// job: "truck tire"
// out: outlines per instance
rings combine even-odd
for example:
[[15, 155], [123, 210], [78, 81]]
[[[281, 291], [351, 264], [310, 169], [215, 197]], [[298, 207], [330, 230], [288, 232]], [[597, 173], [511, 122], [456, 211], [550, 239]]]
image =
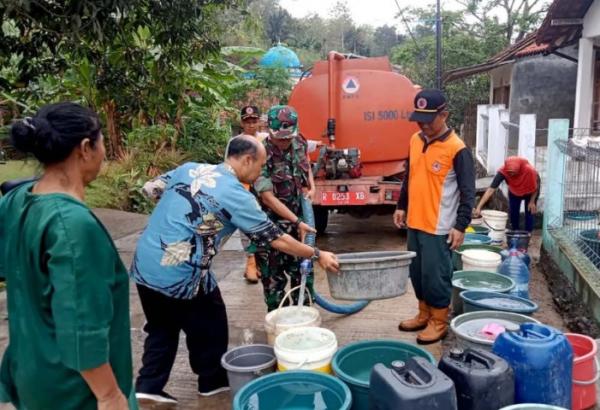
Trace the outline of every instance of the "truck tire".
[[318, 235], [325, 233], [328, 223], [328, 217], [329, 211], [327, 208], [320, 206], [313, 206], [315, 221], [315, 227]]

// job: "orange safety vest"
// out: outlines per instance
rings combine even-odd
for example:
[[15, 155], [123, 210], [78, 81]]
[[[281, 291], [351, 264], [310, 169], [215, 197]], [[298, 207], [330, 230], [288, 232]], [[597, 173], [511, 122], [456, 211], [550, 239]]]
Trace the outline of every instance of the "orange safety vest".
[[409, 228], [419, 230], [436, 235], [446, 235], [455, 226], [460, 199], [456, 173], [453, 164], [454, 159], [458, 152], [465, 148], [464, 143], [453, 130], [447, 137], [432, 142], [426, 146], [426, 139], [419, 133], [414, 134], [410, 139], [408, 194], [408, 207], [407, 224]]

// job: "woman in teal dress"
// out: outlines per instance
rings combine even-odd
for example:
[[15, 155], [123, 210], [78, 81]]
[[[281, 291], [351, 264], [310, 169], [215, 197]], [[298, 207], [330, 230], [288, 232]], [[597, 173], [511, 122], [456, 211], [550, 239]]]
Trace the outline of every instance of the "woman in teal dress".
[[65, 102], [45, 106], [32, 118], [26, 118], [11, 127], [11, 143], [20, 151], [33, 154], [43, 165], [44, 172], [37, 182], [24, 184], [12, 190], [0, 199], [0, 276], [6, 277], [9, 325], [9, 345], [4, 353], [0, 370], [0, 402], [11, 402], [19, 409], [35, 410], [60, 409], [136, 409], [132, 380], [128, 276], [110, 236], [100, 222], [83, 202], [85, 186], [96, 178], [105, 156], [100, 120], [94, 112], [77, 104]]

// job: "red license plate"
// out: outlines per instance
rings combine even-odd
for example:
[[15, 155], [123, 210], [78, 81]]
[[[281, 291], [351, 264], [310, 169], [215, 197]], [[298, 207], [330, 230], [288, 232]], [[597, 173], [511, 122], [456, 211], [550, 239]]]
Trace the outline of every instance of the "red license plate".
[[321, 192], [321, 205], [363, 205], [367, 203], [367, 193], [360, 191], [345, 192], [329, 191]]

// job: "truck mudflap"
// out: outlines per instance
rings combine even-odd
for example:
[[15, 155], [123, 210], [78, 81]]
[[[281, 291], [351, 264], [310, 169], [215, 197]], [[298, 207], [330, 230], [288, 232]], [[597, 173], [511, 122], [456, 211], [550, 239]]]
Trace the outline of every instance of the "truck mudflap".
[[399, 199], [402, 182], [385, 181], [380, 177], [363, 177], [355, 179], [321, 180], [315, 180], [316, 192], [313, 205], [332, 207], [358, 206], [375, 205], [395, 205]]

